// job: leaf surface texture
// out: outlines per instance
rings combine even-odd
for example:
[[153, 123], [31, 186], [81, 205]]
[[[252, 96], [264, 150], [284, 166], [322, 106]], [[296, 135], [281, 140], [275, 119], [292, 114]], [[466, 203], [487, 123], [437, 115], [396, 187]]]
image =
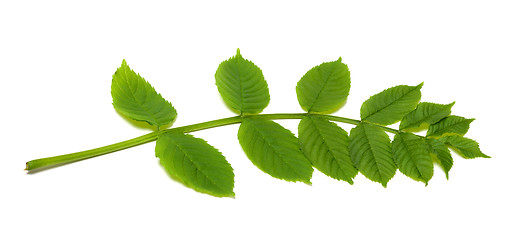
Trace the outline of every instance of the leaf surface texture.
[[448, 116], [451, 112], [451, 108], [455, 103], [447, 104], [447, 105], [425, 102], [423, 102], [418, 104], [417, 108], [413, 111], [404, 116], [400, 123], [399, 130], [408, 129], [416, 129], [424, 125], [428, 125], [433, 124]]
[[225, 61], [220, 64], [215, 74], [216, 85], [221, 96], [225, 103], [234, 111], [238, 114], [255, 114], [261, 112], [269, 104], [270, 98], [268, 86], [265, 80], [261, 69], [252, 62], [242, 57], [238, 48], [236, 55]]
[[392, 149], [393, 157], [400, 171], [407, 176], [415, 180], [424, 182], [426, 185], [433, 175], [433, 163], [428, 148], [424, 139], [411, 133], [401, 133], [396, 134], [392, 143]]
[[185, 184], [187, 186], [201, 192], [220, 197], [234, 196], [233, 188], [234, 186], [234, 176], [233, 169], [222, 154], [215, 148], [202, 139], [193, 137], [192, 135], [180, 133], [166, 133], [159, 135], [156, 145], [155, 153], [160, 160], [161, 164], [169, 175]]
[[353, 184], [353, 179], [356, 175], [358, 171], [353, 165], [348, 149], [349, 139], [347, 132], [334, 123], [322, 118], [314, 116], [306, 116], [300, 121], [299, 128], [299, 141], [301, 149], [311, 162], [313, 166], [328, 176], [338, 180], [343, 180]]
[[341, 57], [336, 61], [323, 63], [310, 69], [297, 83], [296, 90], [299, 103], [304, 110], [308, 112], [334, 112], [345, 103], [350, 89], [350, 73], [347, 65], [341, 62]]
[[381, 183], [385, 187], [390, 179], [394, 176], [397, 168], [393, 159], [391, 149], [392, 149], [391, 142], [385, 131], [376, 126], [365, 123], [361, 123], [352, 129], [350, 133], [350, 138], [349, 149], [351, 158], [354, 164], [363, 175], [373, 181]]
[[422, 84], [414, 86], [401, 85], [389, 88], [377, 94], [372, 96], [362, 104], [360, 111], [361, 119], [367, 121], [383, 125], [390, 125], [400, 120], [408, 113], [415, 109], [421, 97], [421, 93], [420, 91]]
[[260, 119], [247, 119], [242, 120], [238, 133], [239, 142], [247, 156], [251, 160], [253, 164], [266, 173], [273, 177], [289, 181], [301, 181], [309, 184], [312, 175], [313, 169], [309, 161], [300, 150], [298, 139], [288, 130], [273, 121]]
[[468, 138], [456, 135], [452, 135], [454, 136], [447, 136], [442, 139], [445, 143], [449, 145], [455, 150], [459, 153], [458, 154], [464, 158], [469, 159], [480, 157], [486, 158], [490, 158], [491, 157], [485, 154], [480, 150], [479, 145], [476, 141]]
[[449, 179], [449, 172], [453, 165], [453, 159], [451, 153], [449, 149], [441, 139], [426, 138], [426, 140], [431, 155], [442, 168], [446, 174], [446, 178]]
[[173, 106], [159, 94], [155, 90], [146, 80], [129, 68], [125, 60], [123, 60], [121, 67], [117, 69], [112, 79], [111, 92], [114, 108], [122, 114], [136, 121], [143, 121], [157, 127], [170, 124], [175, 120], [177, 113]]
[[434, 124], [430, 125], [426, 134], [426, 136], [436, 137], [452, 135], [458, 135], [462, 136], [468, 132], [471, 123], [475, 119], [468, 119], [463, 117], [451, 115]]

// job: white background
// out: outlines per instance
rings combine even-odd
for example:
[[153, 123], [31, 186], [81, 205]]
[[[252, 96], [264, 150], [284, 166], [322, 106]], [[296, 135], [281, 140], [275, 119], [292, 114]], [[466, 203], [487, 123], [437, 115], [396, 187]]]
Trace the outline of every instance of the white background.
[[[257, 1], [253, 3], [217, 1], [140, 1], [89, 1], [82, 3], [71, 1], [0, 1], [0, 239], [378, 239], [514, 239], [515, 214], [513, 140], [513, 87], [515, 59], [515, 8], [507, 1], [357, 1], [353, 3], [342, 1]], [[224, 154], [235, 170], [235, 198], [217, 198], [195, 192], [168, 177], [154, 156], [153, 143], [34, 174], [23, 172], [27, 160], [84, 150], [125, 140], [145, 134], [148, 130], [134, 127], [115, 112], [111, 104], [110, 88], [111, 76], [124, 59], [176, 107], [179, 116], [174, 127], [232, 116], [221, 100], [214, 84], [214, 74], [219, 63], [235, 54], [237, 49], [261, 68], [269, 85], [271, 101], [263, 113], [300, 112], [295, 93], [296, 82], [313, 66], [341, 57], [351, 70], [352, 84], [347, 104], [334, 115], [358, 118], [361, 103], [370, 96], [386, 88], [399, 84], [416, 85], [423, 81], [422, 100], [448, 104], [454, 101], [453, 114], [475, 119], [467, 136], [479, 141], [482, 150], [493, 158], [468, 160], [455, 156], [455, 163], [448, 181], [439, 167], [427, 187], [397, 172], [386, 189], [359, 174], [354, 185], [332, 179], [315, 170], [311, 186], [277, 180], [260, 171], [246, 158], [237, 141], [237, 125], [195, 132], [195, 136], [204, 138]], [[296, 133], [297, 120], [281, 120], [281, 124]], [[341, 124], [348, 132], [353, 126]]]

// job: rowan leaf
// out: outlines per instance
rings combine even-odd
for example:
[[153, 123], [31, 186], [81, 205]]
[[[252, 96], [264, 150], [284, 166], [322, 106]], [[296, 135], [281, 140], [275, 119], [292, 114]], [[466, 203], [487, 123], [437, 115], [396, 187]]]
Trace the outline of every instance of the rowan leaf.
[[457, 135], [453, 135], [451, 136], [447, 136], [441, 139], [448, 145], [451, 146], [452, 149], [456, 150], [457, 153], [464, 158], [469, 159], [480, 157], [485, 158], [489, 158], [491, 157], [485, 154], [480, 150], [479, 145], [476, 141], [468, 138]]
[[424, 139], [411, 133], [406, 133], [402, 132], [396, 134], [392, 143], [392, 150], [393, 158], [400, 171], [407, 176], [417, 181], [421, 181], [427, 184], [433, 175], [433, 163], [428, 148]]
[[446, 175], [446, 178], [449, 179], [449, 172], [453, 165], [453, 159], [449, 149], [441, 139], [426, 138], [426, 142], [427, 142], [430, 153], [433, 159], [435, 159], [437, 163], [441, 166], [444, 171]]
[[355, 167], [366, 177], [373, 181], [381, 183], [385, 187], [390, 179], [394, 176], [397, 168], [393, 159], [391, 150], [392, 148], [390, 139], [385, 131], [376, 126], [365, 123], [361, 123], [353, 128], [350, 133], [350, 138], [349, 149], [350, 155]]
[[416, 130], [420, 128], [427, 128], [431, 124], [433, 124], [448, 116], [451, 112], [451, 108], [454, 104], [454, 102], [446, 105], [426, 102], [421, 102], [423, 103], [419, 103], [416, 109], [404, 116], [400, 123], [399, 130]]
[[121, 65], [114, 74], [112, 79], [111, 92], [114, 107], [117, 111], [133, 120], [146, 122], [153, 126], [158, 127], [170, 124], [174, 121], [177, 115], [176, 111], [173, 106], [158, 93], [155, 90], [146, 80], [129, 68], [129, 67], [124, 59]]
[[238, 48], [236, 55], [227, 60], [223, 61], [219, 66], [215, 74], [216, 85], [222, 98], [228, 107], [238, 114], [255, 114], [261, 112], [269, 104], [270, 98], [268, 86], [265, 80], [261, 69], [252, 62], [242, 57]]
[[288, 130], [273, 121], [260, 119], [253, 119], [245, 118], [242, 122], [239, 128], [238, 137], [240, 144], [247, 156], [252, 162], [256, 166], [264, 172], [274, 177], [288, 181], [301, 181], [309, 184], [312, 175], [313, 169], [309, 161], [300, 150], [298, 139]]
[[426, 134], [426, 136], [431, 137], [439, 137], [453, 135], [457, 135], [462, 136], [468, 132], [471, 122], [476, 119], [468, 119], [463, 117], [451, 115], [442, 119], [438, 122], [430, 125]]
[[401, 120], [405, 115], [415, 109], [421, 97], [421, 93], [420, 90], [423, 84], [421, 84], [414, 86], [401, 85], [389, 88], [379, 93], [372, 96], [361, 105], [360, 114], [362, 120], [383, 125], [389, 125]]
[[202, 139], [193, 137], [192, 135], [180, 133], [165, 133], [159, 135], [156, 145], [155, 152], [166, 172], [173, 178], [181, 182], [185, 185], [197, 191], [220, 197], [227, 197], [234, 196], [233, 188], [234, 186], [234, 176], [233, 169], [222, 154], [215, 148]]
[[298, 81], [296, 88], [297, 96], [299, 103], [304, 110], [308, 112], [325, 113], [333, 112], [339, 109], [345, 102], [349, 93], [350, 87], [350, 73], [347, 65], [341, 62], [341, 57], [337, 60], [332, 62], [326, 62], [312, 68]]
[[353, 184], [353, 179], [356, 175], [358, 171], [353, 165], [348, 149], [349, 139], [347, 132], [332, 122], [320, 117], [312, 116], [306, 116], [300, 121], [299, 128], [299, 141], [301, 149], [314, 166], [316, 168], [328, 176], [338, 180], [343, 180]]

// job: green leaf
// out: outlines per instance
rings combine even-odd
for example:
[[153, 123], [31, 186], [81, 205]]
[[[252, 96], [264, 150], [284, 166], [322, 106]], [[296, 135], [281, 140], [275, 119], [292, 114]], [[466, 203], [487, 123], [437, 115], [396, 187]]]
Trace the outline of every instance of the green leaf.
[[351, 130], [350, 135], [349, 152], [354, 164], [363, 175], [373, 181], [381, 183], [386, 188], [387, 183], [395, 174], [397, 168], [394, 161], [393, 161], [391, 149], [392, 149], [390, 139], [385, 131], [376, 126], [362, 122]]
[[441, 166], [444, 171], [446, 175], [446, 178], [449, 179], [449, 172], [453, 165], [453, 159], [449, 149], [441, 139], [426, 138], [426, 141], [428, 145], [429, 150], [433, 159], [435, 159], [437, 163]]
[[451, 108], [454, 104], [454, 102], [446, 105], [426, 102], [423, 102], [418, 104], [417, 108], [413, 111], [404, 116], [401, 121], [399, 129], [403, 130], [404, 129], [412, 130], [420, 128], [427, 128], [428, 125], [433, 124], [448, 116], [451, 112]]
[[350, 87], [350, 73], [347, 65], [341, 62], [341, 57], [336, 61], [323, 63], [309, 70], [298, 82], [296, 88], [297, 96], [299, 103], [304, 110], [308, 112], [327, 113], [333, 112], [339, 109], [345, 102], [349, 93]]
[[247, 156], [251, 160], [253, 164], [266, 173], [273, 177], [289, 181], [301, 181], [309, 184], [312, 175], [313, 169], [309, 161], [300, 150], [298, 140], [291, 132], [275, 122], [269, 120], [244, 118], [241, 124], [238, 133], [239, 142]]
[[348, 149], [349, 139], [347, 132], [334, 123], [322, 118], [314, 116], [306, 116], [300, 121], [299, 128], [299, 141], [301, 149], [315, 167], [328, 176], [338, 180], [343, 180], [353, 184], [352, 180], [356, 175], [358, 171], [353, 165]]
[[453, 149], [456, 150], [457, 153], [464, 158], [469, 159], [480, 157], [486, 158], [490, 158], [490, 156], [488, 156], [482, 152], [481, 151], [479, 147], [479, 144], [474, 140], [457, 135], [453, 135], [451, 136], [447, 136], [441, 139]]
[[170, 102], [166, 101], [161, 95], [157, 93], [153, 87], [138, 74], [129, 68], [125, 60], [123, 60], [121, 67], [117, 69], [112, 79], [111, 92], [113, 100], [113, 105], [116, 110], [125, 116], [133, 120], [146, 122], [153, 126], [159, 127], [170, 124], [174, 121], [177, 115], [176, 111]]
[[400, 172], [417, 181], [421, 181], [427, 184], [433, 175], [433, 163], [428, 148], [424, 139], [411, 133], [405, 133], [401, 132], [396, 134], [392, 143], [392, 151], [394, 160], [399, 168]]
[[430, 125], [426, 134], [426, 136], [436, 137], [454, 135], [458, 135], [462, 136], [468, 132], [471, 122], [476, 119], [467, 119], [463, 117], [451, 115], [434, 124]]
[[420, 84], [416, 86], [401, 85], [389, 88], [371, 97], [363, 103], [360, 111], [361, 119], [367, 121], [384, 125], [390, 125], [400, 120], [408, 113], [415, 109], [421, 97], [421, 93], [420, 90], [423, 84]]
[[159, 157], [161, 164], [169, 175], [183, 183], [187, 186], [197, 191], [215, 196], [222, 197], [234, 196], [233, 188], [234, 186], [234, 174], [232, 168], [225, 158], [219, 151], [202, 139], [194, 137], [188, 134], [178, 133], [166, 133], [159, 135], [156, 145], [155, 152], [157, 157]]
[[223, 61], [219, 66], [215, 74], [216, 83], [219, 92], [226, 105], [238, 114], [255, 114], [260, 112], [269, 104], [270, 98], [268, 87], [260, 68], [250, 61], [242, 57], [238, 48], [236, 55], [227, 60]]

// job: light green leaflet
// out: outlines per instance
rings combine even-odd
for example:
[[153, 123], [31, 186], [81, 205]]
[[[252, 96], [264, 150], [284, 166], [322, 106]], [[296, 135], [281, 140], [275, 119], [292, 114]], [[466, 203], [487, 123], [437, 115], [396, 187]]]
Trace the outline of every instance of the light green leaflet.
[[160, 160], [161, 164], [170, 176], [180, 181], [186, 185], [200, 192], [222, 197], [229, 196], [234, 196], [233, 188], [234, 186], [234, 176], [233, 169], [220, 152], [202, 139], [196, 138], [190, 135], [181, 133], [168, 133], [159, 135], [156, 145], [155, 153]]
[[446, 175], [446, 178], [449, 179], [449, 172], [453, 165], [453, 159], [450, 151], [443, 141], [440, 139], [426, 138], [426, 142], [431, 155], [434, 160], [435, 161], [440, 164]]
[[430, 125], [426, 135], [427, 136], [435, 137], [451, 135], [458, 135], [462, 136], [468, 132], [470, 124], [475, 119], [467, 119], [459, 116], [455, 116], [451, 115], [434, 124]]
[[488, 156], [482, 152], [481, 151], [477, 142], [471, 139], [457, 135], [453, 135], [451, 136], [447, 136], [441, 139], [445, 142], [445, 143], [449, 145], [464, 158], [470, 159], [479, 157], [486, 158], [490, 158], [490, 156]]
[[349, 138], [347, 132], [335, 124], [323, 118], [314, 116], [306, 116], [300, 121], [299, 128], [299, 141], [301, 149], [315, 167], [328, 176], [338, 180], [343, 180], [353, 184], [353, 179], [357, 174], [357, 170], [353, 165], [348, 149]]
[[392, 152], [394, 160], [400, 171], [407, 176], [415, 180], [424, 182], [427, 186], [429, 180], [433, 177], [433, 163], [424, 139], [411, 133], [402, 133], [402, 132], [395, 135], [395, 137], [392, 143]]
[[443, 118], [448, 116], [451, 112], [451, 108], [454, 104], [454, 102], [446, 105], [426, 102], [423, 102], [418, 104], [417, 108], [413, 111], [404, 116], [400, 124], [399, 129], [404, 130], [417, 130], [420, 128], [427, 128], [428, 125], [433, 124], [439, 121]]
[[160, 95], [156, 92], [154, 88], [138, 74], [129, 68], [125, 60], [123, 60], [121, 67], [117, 69], [112, 79], [111, 92], [113, 100], [113, 106], [117, 111], [133, 120], [146, 122], [158, 128], [170, 124], [175, 120], [177, 113], [173, 106]]
[[336, 61], [323, 63], [311, 69], [298, 81], [296, 89], [298, 100], [302, 108], [307, 112], [320, 113], [322, 112], [327, 113], [333, 112], [339, 109], [345, 102], [349, 93], [350, 87], [350, 73], [347, 65], [341, 62], [341, 57]]
[[273, 177], [289, 181], [299, 181], [309, 183], [312, 175], [313, 170], [309, 161], [300, 150], [298, 140], [291, 132], [280, 125], [272, 121], [259, 119], [243, 119], [238, 132], [238, 138], [241, 146], [249, 159], [260, 169]]
[[371, 124], [362, 123], [351, 129], [350, 136], [349, 150], [352, 161], [359, 171], [366, 177], [373, 181], [381, 183], [385, 187], [390, 179], [394, 176], [397, 168], [393, 159], [391, 150], [392, 148], [390, 140], [387, 134], [380, 128]]
[[387, 89], [371, 97], [363, 103], [360, 112], [361, 119], [366, 121], [383, 125], [390, 125], [400, 120], [408, 113], [415, 109], [421, 97], [421, 93], [420, 90], [423, 84], [420, 84], [416, 86], [411, 86], [401, 85]]
[[261, 70], [252, 62], [243, 58], [238, 48], [236, 55], [220, 64], [215, 74], [216, 84], [223, 100], [227, 105], [230, 108], [238, 114], [255, 114], [261, 112], [269, 103], [270, 99], [268, 87]]

